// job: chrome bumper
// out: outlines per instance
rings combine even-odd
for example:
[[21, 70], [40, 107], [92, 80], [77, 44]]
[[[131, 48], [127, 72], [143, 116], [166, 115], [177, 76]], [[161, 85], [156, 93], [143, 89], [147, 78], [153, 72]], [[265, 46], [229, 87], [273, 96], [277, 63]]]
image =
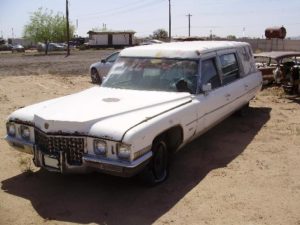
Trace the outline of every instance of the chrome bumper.
[[20, 151], [23, 152], [30, 154], [31, 154], [35, 153], [33, 152], [34, 148], [34, 143], [23, 141], [25, 140], [21, 140], [8, 136], [8, 134], [5, 138], [5, 139], [9, 144], [10, 145]]
[[133, 176], [138, 173], [147, 165], [153, 155], [151, 151], [147, 153], [141, 157], [132, 162], [121, 161], [112, 160], [105, 158], [99, 158], [93, 155], [89, 155], [85, 154], [82, 158], [82, 165], [69, 165], [66, 159], [66, 154], [62, 150], [59, 154], [59, 157], [51, 155], [46, 154], [39, 150], [34, 143], [28, 142], [10, 137], [11, 136], [6, 136], [5, 139], [11, 146], [22, 152], [28, 153], [33, 155], [33, 161], [35, 166], [44, 168], [50, 171], [62, 173], [87, 173], [93, 171], [97, 171], [118, 176], [127, 177]]

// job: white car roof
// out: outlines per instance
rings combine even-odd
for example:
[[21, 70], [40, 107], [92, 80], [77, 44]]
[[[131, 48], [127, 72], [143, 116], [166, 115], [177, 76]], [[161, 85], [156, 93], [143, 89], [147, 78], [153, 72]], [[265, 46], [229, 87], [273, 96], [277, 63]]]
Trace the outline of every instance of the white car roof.
[[164, 58], [199, 58], [201, 54], [213, 51], [226, 49], [245, 46], [249, 46], [249, 44], [244, 42], [220, 41], [192, 41], [188, 42], [175, 42], [167, 43], [156, 45], [149, 45], [133, 47], [124, 49], [120, 54], [120, 57], [143, 57]]

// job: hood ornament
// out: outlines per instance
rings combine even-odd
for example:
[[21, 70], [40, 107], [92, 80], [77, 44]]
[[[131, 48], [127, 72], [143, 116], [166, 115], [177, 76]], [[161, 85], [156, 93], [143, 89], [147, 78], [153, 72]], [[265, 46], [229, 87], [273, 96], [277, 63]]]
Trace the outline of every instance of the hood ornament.
[[117, 102], [121, 100], [118, 98], [103, 98], [102, 101], [107, 102]]

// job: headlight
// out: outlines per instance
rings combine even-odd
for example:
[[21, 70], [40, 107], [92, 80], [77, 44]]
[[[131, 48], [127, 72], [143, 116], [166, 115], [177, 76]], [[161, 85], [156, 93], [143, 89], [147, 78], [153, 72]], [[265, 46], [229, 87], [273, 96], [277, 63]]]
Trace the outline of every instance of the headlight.
[[16, 134], [16, 127], [14, 123], [7, 123], [6, 126], [7, 130], [7, 134], [10, 136], [15, 136]]
[[118, 157], [124, 159], [130, 159], [130, 153], [131, 155], [130, 147], [129, 145], [121, 144], [118, 147]]
[[28, 126], [26, 126], [22, 125], [20, 128], [21, 133], [21, 137], [24, 139], [27, 139], [27, 141], [30, 137], [30, 130]]
[[97, 155], [106, 155], [106, 149], [107, 147], [105, 142], [101, 140], [94, 140], [94, 153]]

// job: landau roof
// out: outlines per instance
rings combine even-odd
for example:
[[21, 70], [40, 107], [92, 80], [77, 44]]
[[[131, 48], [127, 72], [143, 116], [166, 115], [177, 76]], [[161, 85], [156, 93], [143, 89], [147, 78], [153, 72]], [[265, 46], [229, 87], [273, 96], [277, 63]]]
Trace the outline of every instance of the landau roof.
[[241, 42], [221, 41], [193, 41], [189, 42], [175, 42], [169, 43], [148, 45], [135, 47], [127, 48], [120, 52], [120, 56], [129, 57], [144, 57], [165, 58], [195, 58], [193, 59], [199, 58], [201, 54], [218, 50], [228, 49], [237, 47], [250, 46], [248, 43]]

